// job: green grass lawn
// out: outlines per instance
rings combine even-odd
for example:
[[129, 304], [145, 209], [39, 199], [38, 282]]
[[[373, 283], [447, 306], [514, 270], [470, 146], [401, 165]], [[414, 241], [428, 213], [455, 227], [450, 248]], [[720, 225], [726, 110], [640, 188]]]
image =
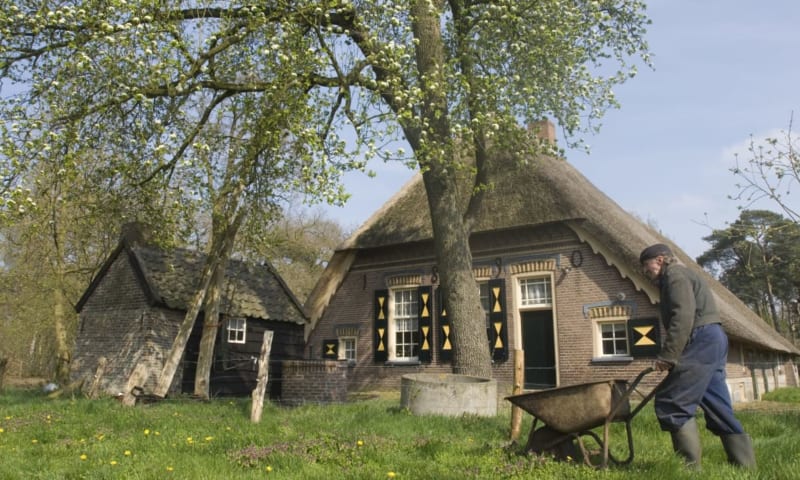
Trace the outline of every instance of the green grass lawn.
[[[677, 479], [684, 478], [725, 479], [735, 478], [786, 479], [800, 478], [800, 406], [796, 389], [771, 393], [787, 403], [765, 403], [738, 410], [738, 416], [753, 437], [759, 463], [757, 471], [743, 471], [727, 465], [719, 440], [703, 431], [704, 453], [702, 472], [687, 471], [672, 453], [669, 435], [659, 430], [650, 405], [632, 420], [635, 455], [632, 464], [600, 470], [523, 454], [521, 446], [509, 442], [510, 404], [505, 404], [496, 418], [463, 417], [459, 418], [417, 417], [399, 408], [398, 397], [369, 399], [341, 405], [292, 407], [266, 406], [260, 424], [249, 422], [250, 399], [222, 399], [206, 402], [180, 398], [128, 408], [111, 399], [95, 400], [62, 398], [52, 399], [37, 391], [8, 389], [0, 397], [0, 479], [390, 479]], [[618, 456], [624, 458], [626, 444], [623, 424], [617, 423], [609, 443]], [[532, 419], [526, 413], [520, 442], [524, 444]]]

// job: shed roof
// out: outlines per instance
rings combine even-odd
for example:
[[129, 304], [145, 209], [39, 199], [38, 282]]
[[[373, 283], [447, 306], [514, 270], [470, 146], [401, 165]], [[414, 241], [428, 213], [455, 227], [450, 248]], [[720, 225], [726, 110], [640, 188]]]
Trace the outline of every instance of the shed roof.
[[[154, 304], [177, 310], [187, 310], [199, 284], [206, 258], [205, 254], [191, 250], [178, 248], [167, 250], [129, 239], [124, 237], [105, 263], [75, 308], [80, 311], [116, 259], [122, 255], [127, 256], [146, 294]], [[231, 258], [227, 267], [219, 313], [224, 315], [291, 322], [301, 324], [307, 322], [303, 308], [278, 273], [267, 263], [259, 265]]]

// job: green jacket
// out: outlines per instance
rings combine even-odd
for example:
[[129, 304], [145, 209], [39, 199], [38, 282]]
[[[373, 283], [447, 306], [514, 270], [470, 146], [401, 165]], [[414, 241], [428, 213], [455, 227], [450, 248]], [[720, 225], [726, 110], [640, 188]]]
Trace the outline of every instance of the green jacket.
[[698, 326], [715, 323], [721, 323], [719, 313], [711, 291], [706, 282], [696, 273], [682, 265], [676, 264], [670, 264], [665, 266], [660, 276], [660, 308], [661, 320], [666, 333], [658, 358], [676, 364], [688, 342], [693, 329]]

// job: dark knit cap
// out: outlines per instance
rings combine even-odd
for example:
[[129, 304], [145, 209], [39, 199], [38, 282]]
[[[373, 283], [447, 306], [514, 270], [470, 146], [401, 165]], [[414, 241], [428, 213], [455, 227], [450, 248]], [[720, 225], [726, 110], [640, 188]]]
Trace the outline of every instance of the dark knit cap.
[[672, 254], [671, 249], [667, 245], [663, 244], [654, 244], [644, 249], [641, 253], [639, 259], [641, 264], [645, 262], [645, 261], [662, 255], [667, 256], [671, 256]]

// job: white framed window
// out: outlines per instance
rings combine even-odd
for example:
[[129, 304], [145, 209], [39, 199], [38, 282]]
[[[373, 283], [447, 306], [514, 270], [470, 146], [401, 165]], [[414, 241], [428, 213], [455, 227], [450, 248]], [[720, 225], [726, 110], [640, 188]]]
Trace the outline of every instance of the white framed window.
[[355, 362], [357, 357], [357, 352], [356, 348], [357, 343], [355, 337], [340, 337], [339, 340], [338, 356], [339, 360], [346, 360], [349, 362]]
[[630, 355], [630, 352], [628, 344], [627, 325], [626, 319], [616, 319], [612, 320], [608, 320], [596, 322], [596, 333], [597, 343], [596, 348], [598, 357], [626, 357]]
[[227, 342], [230, 343], [242, 344], [246, 342], [246, 319], [242, 318], [229, 318], [227, 324]]
[[392, 290], [390, 296], [390, 320], [388, 325], [389, 329], [389, 360], [396, 361], [418, 361], [418, 346], [419, 342], [418, 325], [418, 288], [406, 288]]
[[491, 300], [491, 295], [488, 281], [479, 281], [478, 284], [479, 294], [481, 306], [483, 309], [485, 316], [485, 321], [487, 329], [491, 328], [490, 322]]
[[523, 278], [519, 280], [520, 298], [520, 307], [551, 307], [553, 302], [551, 284], [549, 277], [532, 277], [530, 278]]

